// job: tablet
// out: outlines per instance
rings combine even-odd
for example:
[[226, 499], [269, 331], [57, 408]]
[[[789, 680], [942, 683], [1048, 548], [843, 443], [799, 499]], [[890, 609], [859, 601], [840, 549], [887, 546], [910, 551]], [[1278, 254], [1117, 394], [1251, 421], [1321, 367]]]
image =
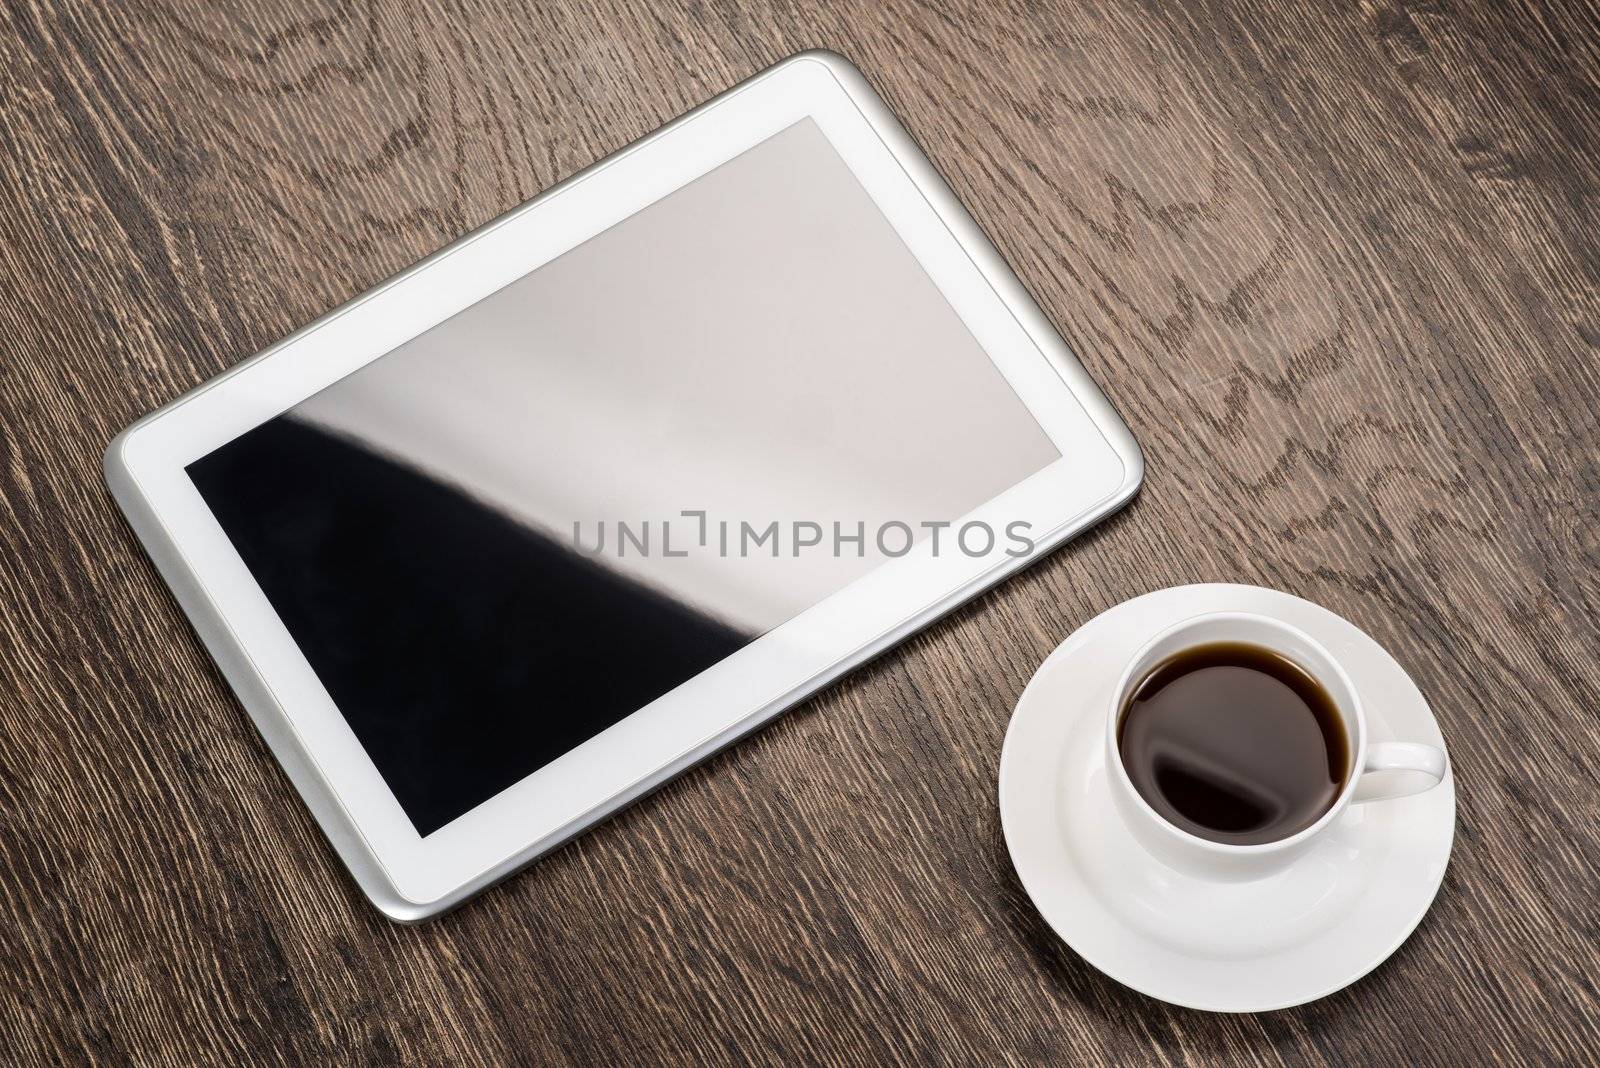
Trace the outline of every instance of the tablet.
[[108, 483], [196, 629], [364, 892], [391, 918], [415, 921], [452, 906], [706, 757], [1125, 503], [1141, 482], [1141, 457], [1124, 427], [999, 256], [858, 73], [831, 53], [805, 53], [770, 69], [549, 191], [123, 431], [106, 453]]

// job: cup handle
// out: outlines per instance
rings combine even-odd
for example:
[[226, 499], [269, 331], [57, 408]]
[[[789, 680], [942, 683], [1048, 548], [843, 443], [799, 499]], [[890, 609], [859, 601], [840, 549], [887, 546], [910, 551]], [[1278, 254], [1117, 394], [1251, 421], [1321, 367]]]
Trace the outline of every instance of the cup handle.
[[1361, 770], [1362, 780], [1370, 772], [1407, 771], [1420, 773], [1432, 779], [1421, 786], [1410, 783], [1398, 789], [1363, 791], [1363, 781], [1358, 781], [1352, 803], [1361, 803], [1399, 798], [1423, 792], [1437, 786], [1446, 773], [1448, 762], [1445, 752], [1432, 744], [1396, 742], [1382, 742], [1368, 745], [1365, 761]]

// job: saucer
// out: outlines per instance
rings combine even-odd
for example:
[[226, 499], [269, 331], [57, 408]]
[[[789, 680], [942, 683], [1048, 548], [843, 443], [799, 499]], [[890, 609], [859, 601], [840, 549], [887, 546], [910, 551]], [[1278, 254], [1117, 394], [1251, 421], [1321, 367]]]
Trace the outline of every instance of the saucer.
[[1004, 837], [1021, 882], [1046, 922], [1084, 959], [1124, 985], [1167, 1002], [1207, 1011], [1248, 1012], [1285, 1008], [1320, 998], [1347, 986], [1380, 964], [1410, 935], [1436, 896], [1451, 852], [1456, 808], [1452, 773], [1431, 790], [1399, 799], [1352, 805], [1313, 850], [1270, 877], [1246, 882], [1215, 882], [1169, 868], [1139, 847], [1123, 827], [1108, 787], [1104, 748], [1105, 705], [1129, 657], [1156, 631], [1191, 616], [1212, 611], [1245, 611], [1275, 617], [1305, 630], [1337, 656], [1366, 700], [1370, 740], [1444, 743], [1427, 703], [1400, 665], [1370, 637], [1337, 614], [1288, 594], [1251, 586], [1214, 584], [1179, 587], [1146, 594], [1108, 610], [1078, 629], [1045, 660], [1023, 692], [1008, 729], [1000, 762], [999, 799]]

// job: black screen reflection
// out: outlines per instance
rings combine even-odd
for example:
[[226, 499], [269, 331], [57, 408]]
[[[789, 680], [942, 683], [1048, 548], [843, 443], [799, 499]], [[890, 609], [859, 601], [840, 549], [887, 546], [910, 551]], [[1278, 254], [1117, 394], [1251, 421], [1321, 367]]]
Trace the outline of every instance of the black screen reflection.
[[277, 417], [189, 466], [189, 475], [419, 833], [433, 832], [742, 647], [754, 638], [607, 569], [453, 488], [339, 436], [288, 417]]

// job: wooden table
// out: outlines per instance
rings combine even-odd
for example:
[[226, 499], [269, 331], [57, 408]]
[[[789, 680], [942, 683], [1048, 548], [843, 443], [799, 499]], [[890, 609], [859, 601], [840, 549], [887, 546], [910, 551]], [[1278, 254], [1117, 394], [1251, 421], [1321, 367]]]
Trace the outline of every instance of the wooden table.
[[[28, 1063], [886, 1062], [1303, 1063], [1578, 1061], [1596, 1057], [1600, 924], [1600, 524], [1600, 223], [1600, 13], [1583, 5], [1455, 0], [1074, 5], [730, 2], [248, 4], [226, 14], [204, 0], [125, 4], [16, 0], [0, 19], [0, 1048]], [[734, 749], [457, 913], [419, 929], [391, 926], [360, 898], [146, 561], [100, 482], [99, 455], [116, 429], [444, 243], [775, 60], [811, 45], [843, 51], [878, 87], [1075, 346], [1148, 451], [1144, 495], [1121, 516]], [[1395, 957], [1350, 990], [1298, 1010], [1239, 1019], [1182, 1011], [1131, 993], [1093, 971], [1050, 933], [1019, 888], [1001, 840], [994, 789], [1002, 733], [1024, 681], [1052, 647], [1094, 613], [1146, 590], [1203, 579], [1273, 585], [1330, 606], [1385, 642], [1429, 695], [1454, 753], [1460, 805], [1454, 860], [1434, 910]]]

